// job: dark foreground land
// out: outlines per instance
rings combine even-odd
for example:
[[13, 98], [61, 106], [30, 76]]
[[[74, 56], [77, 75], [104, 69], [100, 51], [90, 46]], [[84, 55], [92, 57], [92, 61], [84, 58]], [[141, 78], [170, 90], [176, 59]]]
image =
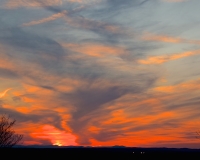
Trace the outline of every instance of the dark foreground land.
[[0, 153], [1, 157], [5, 155], [6, 159], [20, 159], [18, 160], [27, 159], [25, 160], [31, 159], [35, 159], [39, 160], [40, 159], [44, 160], [48, 159], [77, 160], [85, 159], [88, 160], [100, 159], [107, 160], [105, 159], [112, 160], [118, 159], [121, 160], [144, 160], [164, 160], [179, 159], [200, 160], [200, 149], [177, 149], [157, 148], [13, 148], [9, 149], [0, 149]]

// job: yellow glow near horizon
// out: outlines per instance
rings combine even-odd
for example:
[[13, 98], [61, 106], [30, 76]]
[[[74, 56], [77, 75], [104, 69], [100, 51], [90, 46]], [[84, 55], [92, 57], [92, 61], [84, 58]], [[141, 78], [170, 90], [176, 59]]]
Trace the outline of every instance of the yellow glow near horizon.
[[56, 141], [53, 145], [62, 146], [62, 143], [60, 141]]
[[34, 138], [49, 139], [51, 143], [51, 144], [59, 146], [60, 146], [77, 145], [76, 141], [75, 143], [76, 138], [73, 134], [65, 132], [66, 131], [62, 131], [58, 129], [53, 126], [49, 125], [44, 125], [44, 126], [40, 128], [39, 127], [37, 131], [32, 133], [31, 136]]

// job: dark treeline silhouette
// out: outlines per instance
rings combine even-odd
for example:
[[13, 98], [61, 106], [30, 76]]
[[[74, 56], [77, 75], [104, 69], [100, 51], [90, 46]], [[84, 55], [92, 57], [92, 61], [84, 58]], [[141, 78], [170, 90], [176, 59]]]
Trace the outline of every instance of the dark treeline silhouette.
[[0, 150], [0, 154], [1, 153], [5, 154], [7, 159], [12, 159], [13, 155], [15, 155], [15, 158], [21, 160], [26, 159], [26, 160], [30, 158], [33, 159], [61, 159], [80, 160], [84, 159], [91, 160], [97, 159], [108, 160], [155, 160], [186, 159], [193, 160], [193, 159], [198, 160], [200, 159], [200, 150], [196, 149], [180, 149], [158, 148], [111, 148], [113, 147], [107, 148], [102, 147], [96, 148], [98, 147], [92, 148], [58, 148], [15, 148], [10, 149], [7, 148]]
[[23, 136], [24, 135], [16, 134], [15, 132], [12, 128], [15, 124], [16, 120], [11, 120], [9, 116], [3, 115], [1, 115], [0, 118], [0, 148], [10, 148], [14, 146], [15, 145], [20, 144], [18, 143], [22, 140]]
[[196, 138], [200, 139], [200, 131], [195, 132], [197, 133], [197, 137]]

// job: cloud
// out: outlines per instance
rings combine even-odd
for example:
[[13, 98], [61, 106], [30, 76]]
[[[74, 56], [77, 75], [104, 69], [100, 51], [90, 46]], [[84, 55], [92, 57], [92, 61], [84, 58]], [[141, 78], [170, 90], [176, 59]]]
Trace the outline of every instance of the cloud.
[[90, 3], [98, 3], [102, 1], [103, 0], [65, 0], [63, 1], [68, 2], [81, 3], [85, 4]]
[[184, 2], [189, 0], [163, 0], [161, 1], [168, 2]]
[[[22, 123], [27, 121], [37, 123], [41, 123], [46, 124], [51, 123], [55, 126], [60, 129], [62, 129], [60, 122], [60, 118], [58, 114], [55, 113], [57, 112], [45, 110], [36, 110], [34, 111], [35, 113], [24, 114], [24, 113], [16, 111], [14, 108], [13, 109], [4, 107], [8, 105], [4, 104], [3, 103], [3, 107], [1, 104], [0, 109], [1, 113], [4, 113], [11, 116], [12, 118], [17, 119], [19, 123]], [[44, 119], [43, 117], [45, 113], [46, 118]]]
[[156, 91], [167, 92], [172, 92], [170, 93], [176, 92], [180, 92], [188, 90], [187, 91], [198, 89], [200, 87], [199, 82], [200, 80], [198, 79], [196, 80], [192, 80], [188, 82], [183, 83], [175, 85], [176, 86], [164, 86], [156, 87], [155, 89]]
[[47, 139], [51, 141], [51, 144], [59, 146], [64, 146], [77, 145], [77, 143], [75, 141], [76, 137], [70, 133], [66, 133], [65, 131], [62, 131], [50, 125], [44, 125], [41, 129], [41, 127], [36, 131], [32, 133], [31, 132], [31, 136], [35, 139]]
[[0, 68], [0, 75], [1, 79], [4, 78], [2, 79], [6, 78], [10, 79], [14, 79], [18, 78], [18, 74], [15, 72], [11, 70], [3, 68]]
[[51, 56], [52, 58], [54, 57], [55, 59], [59, 57], [63, 54], [62, 47], [55, 41], [51, 39], [45, 37], [39, 36], [39, 35], [27, 32], [24, 31], [19, 28], [8, 28], [10, 29], [5, 29], [11, 34], [8, 34], [10, 35], [2, 34], [0, 41], [3, 44], [10, 45], [10, 47], [16, 47], [22, 50], [31, 51], [32, 55], [33, 53], [35, 54], [42, 53]]
[[[122, 144], [127, 141], [132, 137], [135, 140], [125, 144], [131, 146], [133, 142], [135, 146], [139, 145], [143, 146], [143, 142], [145, 144], [152, 145], [155, 141], [157, 142], [161, 141], [171, 143], [175, 144], [177, 140], [181, 142], [188, 142], [188, 138], [183, 137], [190, 132], [187, 131], [195, 130], [195, 124], [199, 119], [198, 115], [199, 97], [193, 98], [196, 94], [193, 92], [198, 92], [198, 88], [199, 80], [197, 80], [181, 84], [175, 85], [173, 90], [170, 92], [164, 92], [164, 94], [156, 87], [153, 93], [151, 89], [150, 89], [147, 96], [138, 94], [128, 93], [116, 99], [104, 104], [99, 107], [94, 107], [95, 109], [87, 112], [82, 111], [82, 115], [79, 117], [76, 116], [75, 123], [71, 123], [75, 126], [80, 125], [77, 129], [73, 128], [78, 137], [78, 143], [87, 145], [92, 143], [93, 144], [109, 145]], [[193, 93], [189, 97], [187, 96], [188, 92]], [[186, 125], [186, 123], [190, 123], [193, 125]], [[91, 137], [88, 139], [85, 137]], [[140, 139], [137, 143], [138, 138]], [[173, 130], [173, 133], [170, 131]]]
[[145, 65], [152, 64], [161, 64], [169, 61], [178, 59], [183, 58], [190, 56], [192, 56], [200, 54], [200, 50], [193, 50], [195, 51], [191, 51], [175, 54], [170, 55], [154, 56], [149, 57], [145, 60], [139, 60], [137, 61], [141, 64], [147, 64]]
[[[191, 136], [189, 138], [185, 135], [190, 134], [190, 130], [195, 130], [196, 123], [198, 122], [199, 117], [197, 116], [199, 113], [198, 109], [199, 103], [199, 98], [190, 98], [196, 95], [195, 94], [188, 96], [188, 89], [190, 93], [198, 92], [198, 84], [198, 80], [193, 82], [188, 82], [188, 86], [189, 88], [182, 89], [180, 86], [185, 86], [185, 84], [176, 85], [177, 91], [176, 89], [175, 94], [173, 91], [168, 94], [163, 94], [159, 92], [149, 92], [154, 95], [150, 95], [148, 97], [135, 95], [130, 94], [121, 98], [114, 103], [116, 104], [111, 104], [105, 108], [107, 109], [107, 114], [102, 117], [96, 118], [96, 122], [91, 123], [95, 126], [94, 133], [91, 129], [91, 142], [96, 145], [100, 144], [104, 145], [108, 144], [109, 141], [109, 145], [119, 144], [117, 145], [123, 144], [124, 141], [129, 141], [130, 139], [134, 139], [134, 143], [132, 140], [130, 143], [126, 142], [126, 145], [131, 146], [133, 142], [135, 146], [151, 145], [155, 142], [163, 141], [163, 143], [169, 143], [176, 144], [177, 141], [182, 142], [190, 142], [187, 140], [195, 138]], [[197, 87], [197, 88], [190, 88], [190, 83]], [[109, 106], [112, 107], [112, 111], [109, 113]], [[153, 97], [150, 100], [149, 97]], [[113, 136], [108, 136], [113, 134]], [[170, 131], [173, 130], [173, 133]]]
[[103, 109], [106, 104], [111, 104], [121, 97], [122, 97], [129, 93], [136, 94], [143, 92], [143, 90], [148, 88], [148, 85], [151, 86], [153, 82], [149, 84], [146, 86], [142, 86], [145, 82], [142, 83], [141, 86], [137, 86], [137, 84], [133, 85], [132, 87], [121, 84], [114, 84], [110, 83], [106, 84], [103, 80], [98, 82], [98, 78], [91, 83], [90, 81], [90, 85], [86, 85], [85, 87], [82, 87], [74, 92], [68, 95], [64, 95], [63, 99], [70, 98], [68, 99], [75, 107], [75, 111], [72, 112], [72, 118], [69, 124], [73, 131], [78, 137], [77, 141], [79, 144], [83, 144], [85, 145], [90, 144], [89, 136], [91, 134], [87, 132], [83, 132], [83, 130], [87, 130], [88, 125], [89, 125], [95, 121], [96, 117], [100, 117], [104, 114], [110, 112]]
[[[35, 21], [33, 21], [26, 23], [22, 24], [22, 26], [31, 26], [40, 24], [48, 22], [55, 20], [59, 18], [63, 18], [66, 21], [67, 25], [74, 27], [78, 29], [87, 30], [97, 33], [102, 36], [104, 36], [107, 38], [108, 38], [108, 34], [113, 37], [109, 38], [113, 40], [114, 40], [113, 36], [114, 37], [116, 38], [120, 36], [127, 36], [127, 33], [122, 30], [124, 29], [119, 27], [119, 26], [111, 24], [93, 20], [78, 16], [74, 17], [71, 17], [71, 13], [65, 10], [60, 12], [59, 12], [52, 15], [52, 16]], [[50, 10], [52, 10], [51, 8]]]
[[[61, 69], [64, 52], [62, 47], [59, 43], [52, 39], [47, 37], [38, 35], [33, 33], [27, 32], [19, 28], [7, 28], [9, 29], [5, 29], [10, 33], [9, 35], [2, 33], [0, 41], [1, 44], [4, 45], [4, 52], [3, 49], [1, 53], [4, 58], [5, 58], [2, 66], [1, 73], [2, 75], [16, 78], [21, 76], [25, 74], [27, 78], [33, 78], [33, 72], [42, 72], [41, 69], [44, 70], [49, 73], [58, 73], [58, 68], [60, 68]], [[38, 70], [33, 70], [26, 66], [30, 66], [38, 68]], [[40, 77], [34, 78], [35, 79], [42, 77], [42, 75], [38, 76]], [[8, 65], [4, 64], [7, 63]]]
[[113, 1], [107, 0], [108, 5], [111, 7], [119, 8], [130, 7], [136, 5], [134, 6], [139, 6], [147, 2], [149, 1], [147, 0], [134, 0], [136, 1], [128, 0], [124, 0], [123, 2], [119, 0], [111, 0]]
[[10, 9], [22, 7], [37, 7], [52, 6], [58, 6], [62, 4], [62, 0], [8, 0], [5, 5], [5, 7]]
[[198, 92], [199, 86], [199, 79], [195, 79], [197, 80], [193, 80], [173, 85], [169, 86], [162, 86], [156, 87], [153, 89], [156, 97], [158, 97], [161, 101], [164, 106], [162, 107], [162, 111], [169, 111], [169, 110], [174, 112], [178, 115], [174, 116], [176, 117], [181, 120], [182, 121], [180, 121], [182, 125], [185, 125], [185, 123], [192, 123], [188, 126], [192, 127], [194, 131], [195, 126], [195, 123], [200, 120], [198, 116], [199, 112], [198, 107], [200, 103], [199, 98], [199, 90]]
[[97, 57], [114, 56], [119, 56], [125, 54], [127, 53], [125, 52], [127, 52], [125, 48], [118, 46], [113, 46], [98, 44], [92, 43], [76, 44], [69, 44], [63, 43], [62, 46], [72, 51], [73, 51], [85, 54], [91, 56]]
[[112, 24], [107, 23], [99, 21], [89, 19], [84, 17], [79, 17], [81, 16], [72, 19], [72, 18], [68, 16], [63, 19], [67, 22], [67, 24], [78, 29], [87, 30], [94, 33], [100, 35], [98, 36], [104, 37], [108, 40], [106, 41], [117, 41], [117, 38], [118, 40], [120, 36], [127, 36], [126, 32], [123, 31], [122, 28], [119, 27]]
[[[13, 98], [14, 103], [12, 103], [5, 101], [0, 107], [0, 112], [3, 113], [10, 115], [12, 118], [16, 119], [18, 124], [19, 130], [16, 131], [19, 133], [23, 133], [25, 140], [26, 143], [31, 140], [33, 141], [34, 139], [37, 141], [42, 142], [40, 135], [33, 136], [34, 134], [32, 133], [43, 133], [46, 137], [47, 138], [43, 137], [43, 139], [49, 139], [53, 144], [58, 142], [58, 140], [62, 141], [63, 146], [64, 145], [69, 144], [76, 144], [74, 141], [75, 137], [65, 131], [70, 131], [69, 127], [66, 126], [66, 122], [69, 118], [67, 112], [68, 108], [62, 109], [63, 105], [65, 106], [67, 103], [64, 99], [60, 102], [54, 102], [55, 98], [52, 102], [51, 93], [45, 91], [47, 87], [44, 87], [44, 89], [37, 87], [37, 89], [32, 87], [28, 85], [25, 86], [28, 88], [19, 88], [12, 91], [10, 95], [15, 95]], [[43, 126], [47, 125], [50, 124], [55, 127], [50, 127], [52, 128], [61, 135], [57, 137], [57, 139], [53, 138], [50, 134], [47, 134], [47, 132], [40, 132], [39, 129], [42, 125]], [[71, 135], [72, 141], [68, 143], [63, 141], [67, 139], [63, 137], [67, 135], [68, 135], [69, 140]], [[8, 89], [3, 92], [1, 96], [4, 96], [9, 89]], [[31, 136], [29, 141], [27, 137], [27, 136]], [[43, 99], [40, 98], [44, 96], [47, 98]], [[30, 93], [28, 94], [22, 94], [24, 93]], [[61, 113], [65, 115], [63, 115], [59, 114]], [[6, 98], [9, 100], [9, 97]]]
[[81, 32], [90, 31], [89, 35], [93, 34], [97, 34], [101, 37], [107, 39], [105, 40], [111, 43], [117, 43], [121, 36], [122, 37], [130, 37], [127, 32], [126, 30], [127, 29], [122, 27], [118, 24], [100, 21], [101, 20], [96, 20], [93, 18], [87, 18], [84, 16], [79, 15], [83, 13], [80, 12], [85, 12], [90, 6], [87, 5], [83, 7], [73, 7], [75, 6], [69, 4], [70, 7], [65, 8], [61, 8], [50, 6], [44, 6], [44, 10], [45, 9], [54, 13], [53, 15], [46, 18], [43, 18], [39, 20], [35, 20], [30, 22], [23, 23], [22, 26], [30, 26], [42, 24], [48, 22], [55, 20], [59, 18], [63, 18], [63, 20], [67, 23], [63, 26], [66, 26], [67, 28], [71, 27], [72, 31], [76, 35], [76, 31], [78, 28], [79, 32]]
[[164, 35], [157, 35], [150, 33], [143, 33], [145, 34], [141, 37], [143, 40], [150, 41], [156, 41], [160, 42], [173, 43], [186, 43], [199, 45], [200, 43], [200, 41], [198, 40], [190, 40], [177, 37], [170, 36]]
[[51, 16], [37, 21], [33, 21], [26, 23], [22, 24], [22, 26], [29, 26], [36, 25], [44, 23], [55, 20], [59, 18], [62, 18], [67, 12], [68, 11], [63, 11], [63, 12], [55, 14]]
[[11, 90], [11, 88], [9, 88], [4, 91], [5, 92], [0, 93], [0, 98], [4, 97], [9, 90]]

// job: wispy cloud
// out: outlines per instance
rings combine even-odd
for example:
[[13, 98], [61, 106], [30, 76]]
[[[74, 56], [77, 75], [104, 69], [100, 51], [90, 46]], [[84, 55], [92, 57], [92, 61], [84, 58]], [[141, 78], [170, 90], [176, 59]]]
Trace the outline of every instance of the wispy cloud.
[[180, 53], [169, 55], [155, 56], [151, 56], [146, 59], [142, 60], [138, 60], [139, 63], [142, 64], [160, 64], [170, 61], [178, 59], [183, 58], [190, 56], [198, 55], [200, 54], [200, 50], [193, 50], [195, 51], [191, 51]]
[[167, 43], [186, 43], [199, 45], [200, 44], [200, 40], [190, 40], [182, 38], [176, 37], [165, 35], [158, 35], [150, 33], [144, 33], [144, 35], [142, 37], [143, 40], [150, 41], [166, 42]]
[[75, 136], [69, 133], [64, 132], [66, 131], [62, 131], [60, 130], [55, 128], [55, 127], [48, 125], [43, 125], [45, 126], [41, 127], [36, 131], [32, 133], [31, 132], [31, 136], [35, 139], [49, 139], [53, 145], [62, 146], [68, 146], [72, 145], [74, 146], [78, 144], [75, 142], [76, 138]]
[[63, 0], [66, 1], [80, 3], [85, 3], [83, 4], [90, 3], [100, 3], [98, 2], [103, 0]]
[[55, 20], [59, 18], [60, 18], [64, 17], [67, 12], [68, 11], [63, 11], [63, 12], [55, 14], [52, 15], [52, 16], [38, 20], [39, 21], [33, 21], [26, 23], [22, 24], [22, 26], [29, 26], [36, 25], [44, 23]]
[[199, 79], [197, 80], [193, 80], [189, 82], [182, 83], [177, 85], [171, 86], [164, 86], [156, 87], [155, 90], [163, 92], [172, 92], [170, 93], [177, 92], [182, 92], [184, 89], [184, 91], [188, 90], [187, 91], [191, 90], [195, 90], [199, 88], [200, 88], [199, 81], [200, 81]]
[[168, 2], [184, 2], [189, 0], [163, 0], [161, 1]]
[[80, 17], [72, 18], [68, 16], [66, 16], [65, 19], [66, 22], [73, 27], [76, 27], [78, 29], [85, 29], [96, 33], [102, 36], [105, 36], [109, 38], [108, 34], [109, 36], [110, 34], [112, 39], [112, 36], [120, 37], [118, 36], [124, 36], [124, 32], [125, 33], [121, 28], [110, 23], [111, 24], [103, 22], [90, 19], [84, 17]]
[[13, 88], [9, 88], [4, 91], [0, 93], [0, 98], [4, 97], [8, 91], [12, 89]]
[[11, 8], [27, 7], [38, 7], [53, 6], [57, 6], [62, 4], [62, 0], [9, 0], [5, 3], [5, 7], [8, 8], [13, 9]]
[[127, 53], [125, 52], [127, 52], [125, 48], [118, 46], [113, 46], [98, 44], [92, 43], [76, 44], [69, 44], [63, 43], [62, 46], [73, 51], [85, 54], [91, 56], [97, 57], [114, 56], [119, 56], [125, 54]]

